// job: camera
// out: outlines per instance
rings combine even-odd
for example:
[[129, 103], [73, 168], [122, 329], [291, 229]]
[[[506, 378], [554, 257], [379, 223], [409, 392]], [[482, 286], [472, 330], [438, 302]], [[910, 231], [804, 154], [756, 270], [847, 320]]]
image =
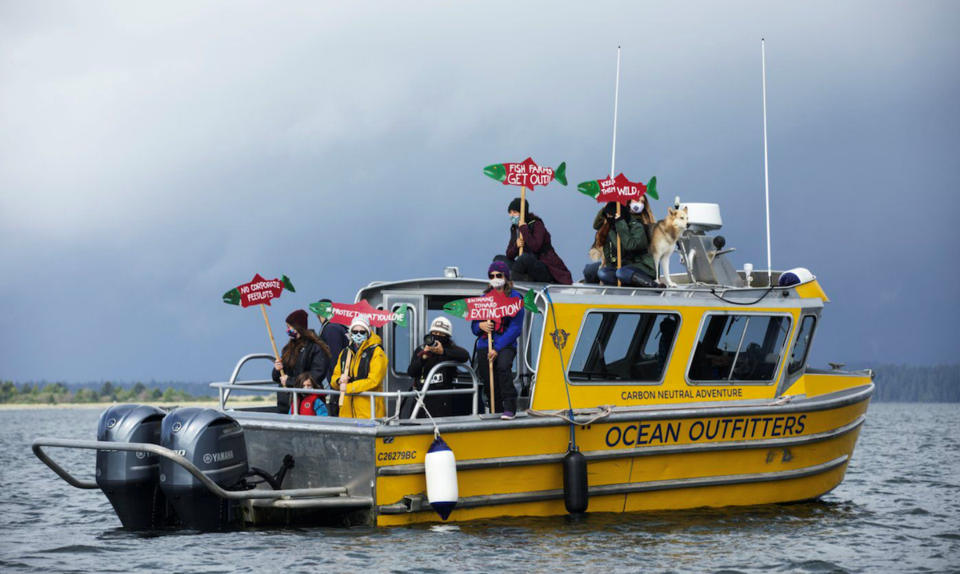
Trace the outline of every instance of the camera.
[[424, 346], [431, 347], [436, 343], [436, 337], [432, 333], [428, 333], [423, 336]]

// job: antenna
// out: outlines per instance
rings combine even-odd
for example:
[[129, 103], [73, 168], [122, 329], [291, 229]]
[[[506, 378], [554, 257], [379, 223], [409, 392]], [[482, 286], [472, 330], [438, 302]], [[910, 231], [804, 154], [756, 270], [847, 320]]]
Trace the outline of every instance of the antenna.
[[615, 177], [616, 136], [617, 130], [617, 120], [618, 102], [619, 82], [620, 60], [620, 46], [618, 46], [617, 61], [617, 68], [615, 90], [615, 106], [614, 113], [613, 136], [612, 156], [611, 163], [610, 176], [611, 178]]
[[762, 37], [761, 42], [762, 70], [763, 90], [763, 117], [764, 139], [764, 156], [765, 178], [766, 218], [767, 264], [768, 262], [768, 286], [772, 286], [771, 248], [770, 233], [770, 216], [769, 193], [769, 179], [768, 156], [767, 131], [766, 79], [765, 74], [765, 43]]

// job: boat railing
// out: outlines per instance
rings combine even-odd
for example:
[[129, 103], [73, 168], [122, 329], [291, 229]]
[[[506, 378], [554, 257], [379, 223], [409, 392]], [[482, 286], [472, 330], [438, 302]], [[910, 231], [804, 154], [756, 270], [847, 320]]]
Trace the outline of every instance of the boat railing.
[[[423, 390], [397, 391], [367, 391], [356, 393], [346, 393], [331, 389], [310, 389], [286, 387], [277, 387], [273, 380], [236, 381], [242, 366], [252, 360], [264, 359], [274, 363], [274, 356], [267, 354], [251, 354], [240, 359], [228, 382], [211, 383], [211, 387], [218, 390], [219, 404], [220, 410], [225, 410], [232, 390], [240, 390], [275, 394], [286, 393], [291, 395], [292, 415], [299, 416], [299, 403], [301, 395], [338, 396], [345, 394], [352, 397], [367, 397], [371, 404], [370, 419], [376, 419], [375, 399], [396, 398], [395, 414], [387, 419], [399, 419], [403, 400], [408, 397], [417, 397], [417, 403], [410, 418], [416, 418], [427, 392], [432, 396], [467, 394], [473, 395], [473, 405], [472, 414], [477, 416], [479, 407], [479, 379], [469, 363], [446, 362], [438, 363], [428, 374]], [[471, 388], [429, 390], [429, 383], [438, 369], [454, 366], [465, 368], [471, 377]]]

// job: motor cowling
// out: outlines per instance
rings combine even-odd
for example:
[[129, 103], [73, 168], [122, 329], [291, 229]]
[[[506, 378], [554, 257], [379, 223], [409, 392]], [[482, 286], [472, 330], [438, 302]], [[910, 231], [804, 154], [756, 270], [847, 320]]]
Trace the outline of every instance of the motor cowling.
[[[96, 483], [107, 497], [125, 528], [146, 529], [162, 527], [175, 518], [160, 487], [159, 474], [159, 456], [143, 451], [122, 451], [101, 449], [96, 452]], [[166, 413], [155, 407], [140, 405], [117, 405], [108, 409], [100, 416], [97, 435], [99, 441], [122, 443], [145, 443], [159, 445], [162, 421]]]
[[[198, 468], [205, 475], [222, 488], [229, 489], [237, 485], [246, 474], [249, 468], [243, 429], [235, 420], [219, 411], [205, 408], [180, 408], [167, 415], [163, 421], [161, 432], [161, 446], [177, 452]], [[221, 530], [240, 520], [240, 507], [236, 502], [221, 498], [212, 492], [184, 468], [170, 459], [163, 458], [160, 462], [160, 482], [161, 488], [173, 505], [182, 521], [189, 526], [204, 531]]]

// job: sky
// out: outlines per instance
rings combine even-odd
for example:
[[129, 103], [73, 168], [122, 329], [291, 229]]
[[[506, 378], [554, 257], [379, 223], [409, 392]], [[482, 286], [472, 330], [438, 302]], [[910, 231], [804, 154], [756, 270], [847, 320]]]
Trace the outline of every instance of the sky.
[[575, 190], [576, 182], [605, 177], [610, 170], [617, 46], [622, 46], [616, 168], [635, 181], [657, 176], [661, 198], [653, 211], [662, 218], [671, 199], [720, 204], [733, 264], [766, 268], [760, 37], [766, 38], [772, 256], [774, 269], [809, 267], [830, 297], [812, 352], [812, 362], [932, 364], [957, 361], [960, 187], [960, 3], [952, 2], [423, 2], [48, 2], [1, 0], [0, 10], [0, 379], [20, 381], [224, 381], [241, 355], [270, 349], [260, 313], [222, 304], [221, 294], [259, 274], [270, 279], [286, 273], [297, 287], [270, 307], [275, 334], [282, 336], [285, 315], [323, 297], [349, 302], [370, 281], [436, 276], [448, 265], [477, 278], [508, 240], [507, 205], [516, 192], [481, 175], [484, 165], [531, 158], [550, 167], [566, 160], [571, 186], [538, 188], [527, 196], [552, 233], [555, 248], [578, 279], [587, 259], [596, 205]]

